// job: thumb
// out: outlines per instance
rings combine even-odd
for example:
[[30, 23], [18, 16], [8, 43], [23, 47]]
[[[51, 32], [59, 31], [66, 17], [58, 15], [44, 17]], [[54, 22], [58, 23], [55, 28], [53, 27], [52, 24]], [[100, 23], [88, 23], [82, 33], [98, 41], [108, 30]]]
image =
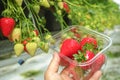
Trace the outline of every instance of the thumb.
[[60, 60], [60, 58], [58, 54], [59, 53], [54, 53], [53, 57], [48, 67], [47, 72], [54, 73], [58, 72]]

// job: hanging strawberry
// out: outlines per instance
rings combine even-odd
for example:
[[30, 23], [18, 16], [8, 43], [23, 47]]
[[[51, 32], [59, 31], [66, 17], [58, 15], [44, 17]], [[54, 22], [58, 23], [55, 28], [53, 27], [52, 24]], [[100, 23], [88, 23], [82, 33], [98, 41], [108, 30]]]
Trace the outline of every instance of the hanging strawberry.
[[44, 52], [48, 52], [49, 48], [49, 44], [47, 42], [41, 41], [39, 44], [40, 49], [44, 51]]
[[34, 56], [35, 54], [36, 49], [37, 51], [37, 43], [35, 42], [28, 42], [26, 45], [26, 49], [31, 56]]
[[34, 31], [33, 29], [33, 34], [36, 36], [40, 35], [39, 34], [38, 30], [36, 28]]
[[37, 43], [37, 47], [39, 45], [40, 41], [41, 41], [39, 37], [35, 36], [37, 37], [33, 37], [32, 40]]
[[71, 12], [70, 11], [70, 9], [67, 3], [63, 1], [64, 2], [60, 1], [62, 2], [58, 2], [58, 5], [60, 9], [62, 9], [67, 13]]
[[63, 2], [61, 1], [59, 2], [58, 3], [58, 7], [61, 9], [63, 9]]
[[38, 14], [40, 10], [40, 5], [35, 4], [34, 6], [33, 4], [33, 10], [34, 10], [36, 14]]
[[26, 44], [28, 43], [28, 40], [26, 39], [22, 41], [22, 43], [24, 46], [24, 51], [27, 52], [28, 52], [26, 48]]
[[67, 3], [65, 2], [63, 2], [63, 6], [64, 10], [68, 13], [70, 12], [70, 9]]
[[0, 19], [1, 33], [2, 31], [3, 36], [7, 37], [10, 36], [10, 35], [12, 32], [14, 28], [15, 24], [15, 20], [12, 18], [4, 17]]
[[46, 34], [44, 38], [45, 38], [45, 40], [50, 42], [52, 44], [56, 43], [55, 42], [55, 40], [53, 39], [51, 34]]
[[21, 6], [23, 2], [23, 0], [15, 0], [15, 1], [19, 7], [20, 6]]
[[11, 34], [12, 38], [12, 40], [15, 41], [19, 41], [21, 36], [21, 29], [19, 28], [14, 28], [12, 32], [12, 36]]
[[14, 46], [14, 50], [16, 55], [19, 56], [20, 56], [24, 49], [24, 48], [23, 44], [19, 43], [16, 43]]
[[40, 0], [40, 5], [45, 7], [48, 8], [50, 7], [50, 5], [48, 1], [49, 0]]

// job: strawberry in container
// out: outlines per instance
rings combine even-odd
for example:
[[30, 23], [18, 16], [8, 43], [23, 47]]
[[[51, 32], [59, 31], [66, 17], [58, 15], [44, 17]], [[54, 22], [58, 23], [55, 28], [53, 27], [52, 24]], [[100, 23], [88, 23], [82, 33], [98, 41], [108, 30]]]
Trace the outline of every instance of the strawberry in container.
[[54, 40], [55, 38], [56, 40], [55, 44], [51, 44], [50, 46], [53, 50], [58, 52], [60, 57], [61, 57], [61, 63], [60, 61], [61, 66], [69, 67], [69, 71], [73, 76], [74, 80], [89, 80], [89, 79], [96, 71], [101, 69], [104, 65], [107, 59], [105, 53], [110, 46], [112, 42], [111, 43], [111, 39], [107, 36], [98, 32], [85, 28], [81, 26], [73, 25], [75, 26], [70, 26], [70, 28], [64, 30], [53, 36]]

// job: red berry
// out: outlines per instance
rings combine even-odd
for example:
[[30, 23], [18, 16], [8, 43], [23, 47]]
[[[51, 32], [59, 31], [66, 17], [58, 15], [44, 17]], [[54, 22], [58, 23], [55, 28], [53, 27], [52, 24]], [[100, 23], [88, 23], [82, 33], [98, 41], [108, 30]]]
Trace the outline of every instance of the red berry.
[[87, 50], [89, 50], [90, 47], [85, 46], [88, 44], [89, 46], [92, 45], [94, 49], [95, 48], [97, 47], [97, 42], [95, 38], [90, 37], [86, 37], [84, 38], [80, 41], [81, 49], [82, 50], [84, 50], [84, 48]]
[[12, 32], [14, 28], [15, 24], [15, 20], [13, 18], [9, 18], [5, 17], [3, 18], [1, 18], [0, 21], [1, 31], [3, 35], [3, 36], [8, 37]]
[[75, 54], [79, 51], [77, 50], [80, 50], [80, 47], [79, 42], [73, 39], [65, 39], [62, 44], [60, 51], [60, 54], [62, 54], [70, 58], [73, 58], [73, 54]]

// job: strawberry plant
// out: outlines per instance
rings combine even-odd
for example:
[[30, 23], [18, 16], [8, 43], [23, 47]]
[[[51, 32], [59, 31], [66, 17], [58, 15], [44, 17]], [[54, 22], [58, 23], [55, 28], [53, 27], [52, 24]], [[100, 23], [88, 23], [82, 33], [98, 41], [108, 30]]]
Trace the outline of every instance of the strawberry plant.
[[[45, 6], [43, 7], [49, 8], [50, 6], [48, 1], [46, 0], [40, 1], [36, 0], [32, 1], [24, 0], [25, 1], [21, 0], [14, 0], [16, 1], [8, 0], [6, 1], [2, 0], [3, 4], [5, 5], [5, 9], [2, 13], [3, 18], [0, 19], [0, 28], [3, 35], [4, 36], [6, 37], [16, 45], [18, 44], [16, 43], [19, 43], [23, 45], [24, 49], [21, 53], [16, 50], [15, 51], [16, 55], [20, 54], [25, 51], [26, 52], [30, 54], [32, 56], [34, 55], [37, 48], [40, 48], [46, 51], [48, 51], [49, 47], [46, 44], [44, 48], [39, 47], [40, 41], [45, 41], [46, 39], [44, 37], [43, 33], [44, 32], [45, 33], [51, 33], [45, 28], [44, 24], [46, 23], [42, 21], [45, 21], [44, 17], [42, 15], [42, 19], [38, 14], [40, 10], [40, 6]], [[29, 11], [28, 15], [25, 14], [24, 9], [27, 9]], [[35, 45], [33, 48], [30, 48], [33, 47], [30, 45]], [[25, 6], [22, 6], [22, 5], [24, 2]], [[30, 49], [32, 49], [32, 51], [31, 53]], [[30, 46], [31, 46], [32, 47], [28, 47]], [[43, 30], [43, 32], [41, 31]]]
[[[55, 18], [55, 21], [58, 22], [59, 27], [60, 25], [60, 30], [63, 30], [69, 27], [69, 25], [79, 25], [96, 30], [102, 32], [107, 28], [108, 29], [112, 28], [113, 26], [114, 25], [119, 24], [120, 16], [119, 12], [119, 7], [113, 1], [109, 0], [106, 1], [102, 0], [101, 1], [95, 0], [70, 0], [2, 0], [5, 10], [3, 10], [1, 15], [2, 17], [0, 20], [0, 30], [3, 36], [7, 37], [9, 40], [16, 44], [17, 43], [22, 43], [24, 46], [25, 50], [24, 50], [26, 53], [26, 44], [23, 44], [24, 41], [25, 40], [28, 42], [26, 43], [33, 42], [37, 43], [38, 47], [36, 48], [39, 48], [47, 52], [49, 48], [48, 43], [49, 41], [54, 44], [55, 42], [55, 40], [50, 36], [52, 36], [51, 32], [45, 27], [50, 27], [45, 25], [47, 25], [47, 22], [49, 22], [54, 19], [46, 19], [46, 15], [47, 16], [49, 15], [43, 14], [47, 11], [50, 11]], [[68, 39], [72, 36], [73, 36], [75, 40], [76, 38], [78, 42], [81, 41], [81, 42], [79, 43], [82, 51], [85, 53], [84, 50], [88, 50], [88, 46], [89, 48], [89, 50], [92, 51], [92, 49], [98, 49], [98, 47], [96, 42], [93, 38], [95, 37], [90, 38], [88, 41], [84, 40], [82, 41], [81, 40], [82, 38], [81, 34], [75, 29], [74, 29], [70, 32], [66, 34], [65, 34], [61, 37], [63, 40], [67, 38]], [[8, 22], [8, 24], [6, 20], [10, 20]], [[46, 46], [40, 46], [44, 44]], [[56, 25], [53, 27], [57, 27]], [[16, 30], [20, 29], [19, 30], [19, 31]], [[95, 53], [97, 52], [92, 52]]]

